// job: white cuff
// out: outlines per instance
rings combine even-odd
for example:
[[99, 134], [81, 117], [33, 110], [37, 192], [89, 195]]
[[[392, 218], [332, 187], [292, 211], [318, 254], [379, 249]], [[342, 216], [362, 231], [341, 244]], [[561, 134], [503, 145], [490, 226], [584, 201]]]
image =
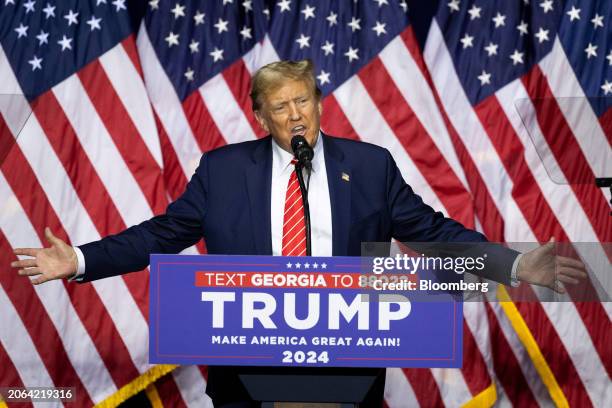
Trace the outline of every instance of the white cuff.
[[524, 254], [519, 254], [514, 261], [512, 266], [510, 279], [512, 288], [513, 287], [517, 287], [521, 284], [518, 278], [518, 267], [520, 260], [523, 255]]
[[85, 261], [84, 256], [81, 250], [77, 247], [72, 247], [75, 251], [77, 258], [77, 270], [76, 274], [69, 278], [68, 281], [74, 281], [79, 282], [83, 280], [83, 276], [85, 272]]

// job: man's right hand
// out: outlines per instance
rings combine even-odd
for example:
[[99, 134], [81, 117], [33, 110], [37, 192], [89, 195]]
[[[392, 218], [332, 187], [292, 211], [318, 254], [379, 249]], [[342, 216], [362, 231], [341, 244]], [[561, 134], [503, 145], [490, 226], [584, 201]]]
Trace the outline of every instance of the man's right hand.
[[13, 250], [16, 255], [23, 255], [33, 257], [33, 259], [25, 259], [12, 262], [11, 266], [15, 268], [20, 268], [18, 273], [23, 276], [37, 276], [31, 283], [38, 284], [46, 282], [50, 280], [68, 278], [77, 273], [77, 257], [75, 249], [54, 235], [49, 228], [45, 228], [45, 236], [50, 246], [47, 248], [17, 248]]

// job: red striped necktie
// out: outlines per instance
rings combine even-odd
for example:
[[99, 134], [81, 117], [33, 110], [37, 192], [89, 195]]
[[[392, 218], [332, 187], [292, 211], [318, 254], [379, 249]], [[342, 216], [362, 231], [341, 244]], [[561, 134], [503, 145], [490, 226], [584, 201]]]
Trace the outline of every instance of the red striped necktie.
[[[287, 188], [285, 203], [282, 246], [282, 256], [302, 256], [306, 255], [306, 235], [304, 215], [304, 208], [299, 183], [297, 177], [297, 173], [293, 171], [290, 177]], [[293, 167], [298, 161], [294, 159], [291, 163]]]

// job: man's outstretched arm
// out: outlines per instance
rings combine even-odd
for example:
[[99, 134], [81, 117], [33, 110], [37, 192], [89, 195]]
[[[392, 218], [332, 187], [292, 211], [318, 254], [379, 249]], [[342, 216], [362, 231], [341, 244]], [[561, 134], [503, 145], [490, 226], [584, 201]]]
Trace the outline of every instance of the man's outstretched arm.
[[[205, 215], [207, 198], [207, 159], [204, 157], [182, 196], [168, 206], [166, 213], [152, 218], [119, 233], [78, 247], [83, 255], [85, 271], [82, 281], [89, 281], [144, 269], [149, 263], [149, 256], [153, 253], [176, 253], [194, 244], [203, 237], [203, 220]], [[75, 275], [79, 266], [76, 250], [54, 235], [50, 230], [46, 228], [45, 235], [50, 246], [45, 248], [23, 248], [15, 250], [15, 254], [33, 257], [13, 262], [11, 266], [18, 268], [21, 275], [38, 276], [32, 283], [38, 284], [55, 279], [69, 278]]]

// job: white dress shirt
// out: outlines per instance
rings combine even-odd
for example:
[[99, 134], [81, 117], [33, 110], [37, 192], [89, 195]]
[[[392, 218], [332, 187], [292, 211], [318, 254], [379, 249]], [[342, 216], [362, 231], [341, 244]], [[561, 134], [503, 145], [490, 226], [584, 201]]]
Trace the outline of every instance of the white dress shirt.
[[[311, 232], [311, 248], [313, 256], [332, 256], [332, 220], [330, 199], [324, 155], [324, 148], [320, 132], [316, 143], [313, 149], [314, 153], [311, 176], [308, 186], [308, 199], [310, 212]], [[291, 163], [294, 155], [284, 150], [273, 140], [272, 145], [273, 160], [272, 169], [271, 202], [271, 222], [272, 254], [278, 256], [282, 254], [282, 243], [286, 192], [289, 179], [295, 168]], [[306, 174], [304, 169], [304, 179], [307, 183]]]

